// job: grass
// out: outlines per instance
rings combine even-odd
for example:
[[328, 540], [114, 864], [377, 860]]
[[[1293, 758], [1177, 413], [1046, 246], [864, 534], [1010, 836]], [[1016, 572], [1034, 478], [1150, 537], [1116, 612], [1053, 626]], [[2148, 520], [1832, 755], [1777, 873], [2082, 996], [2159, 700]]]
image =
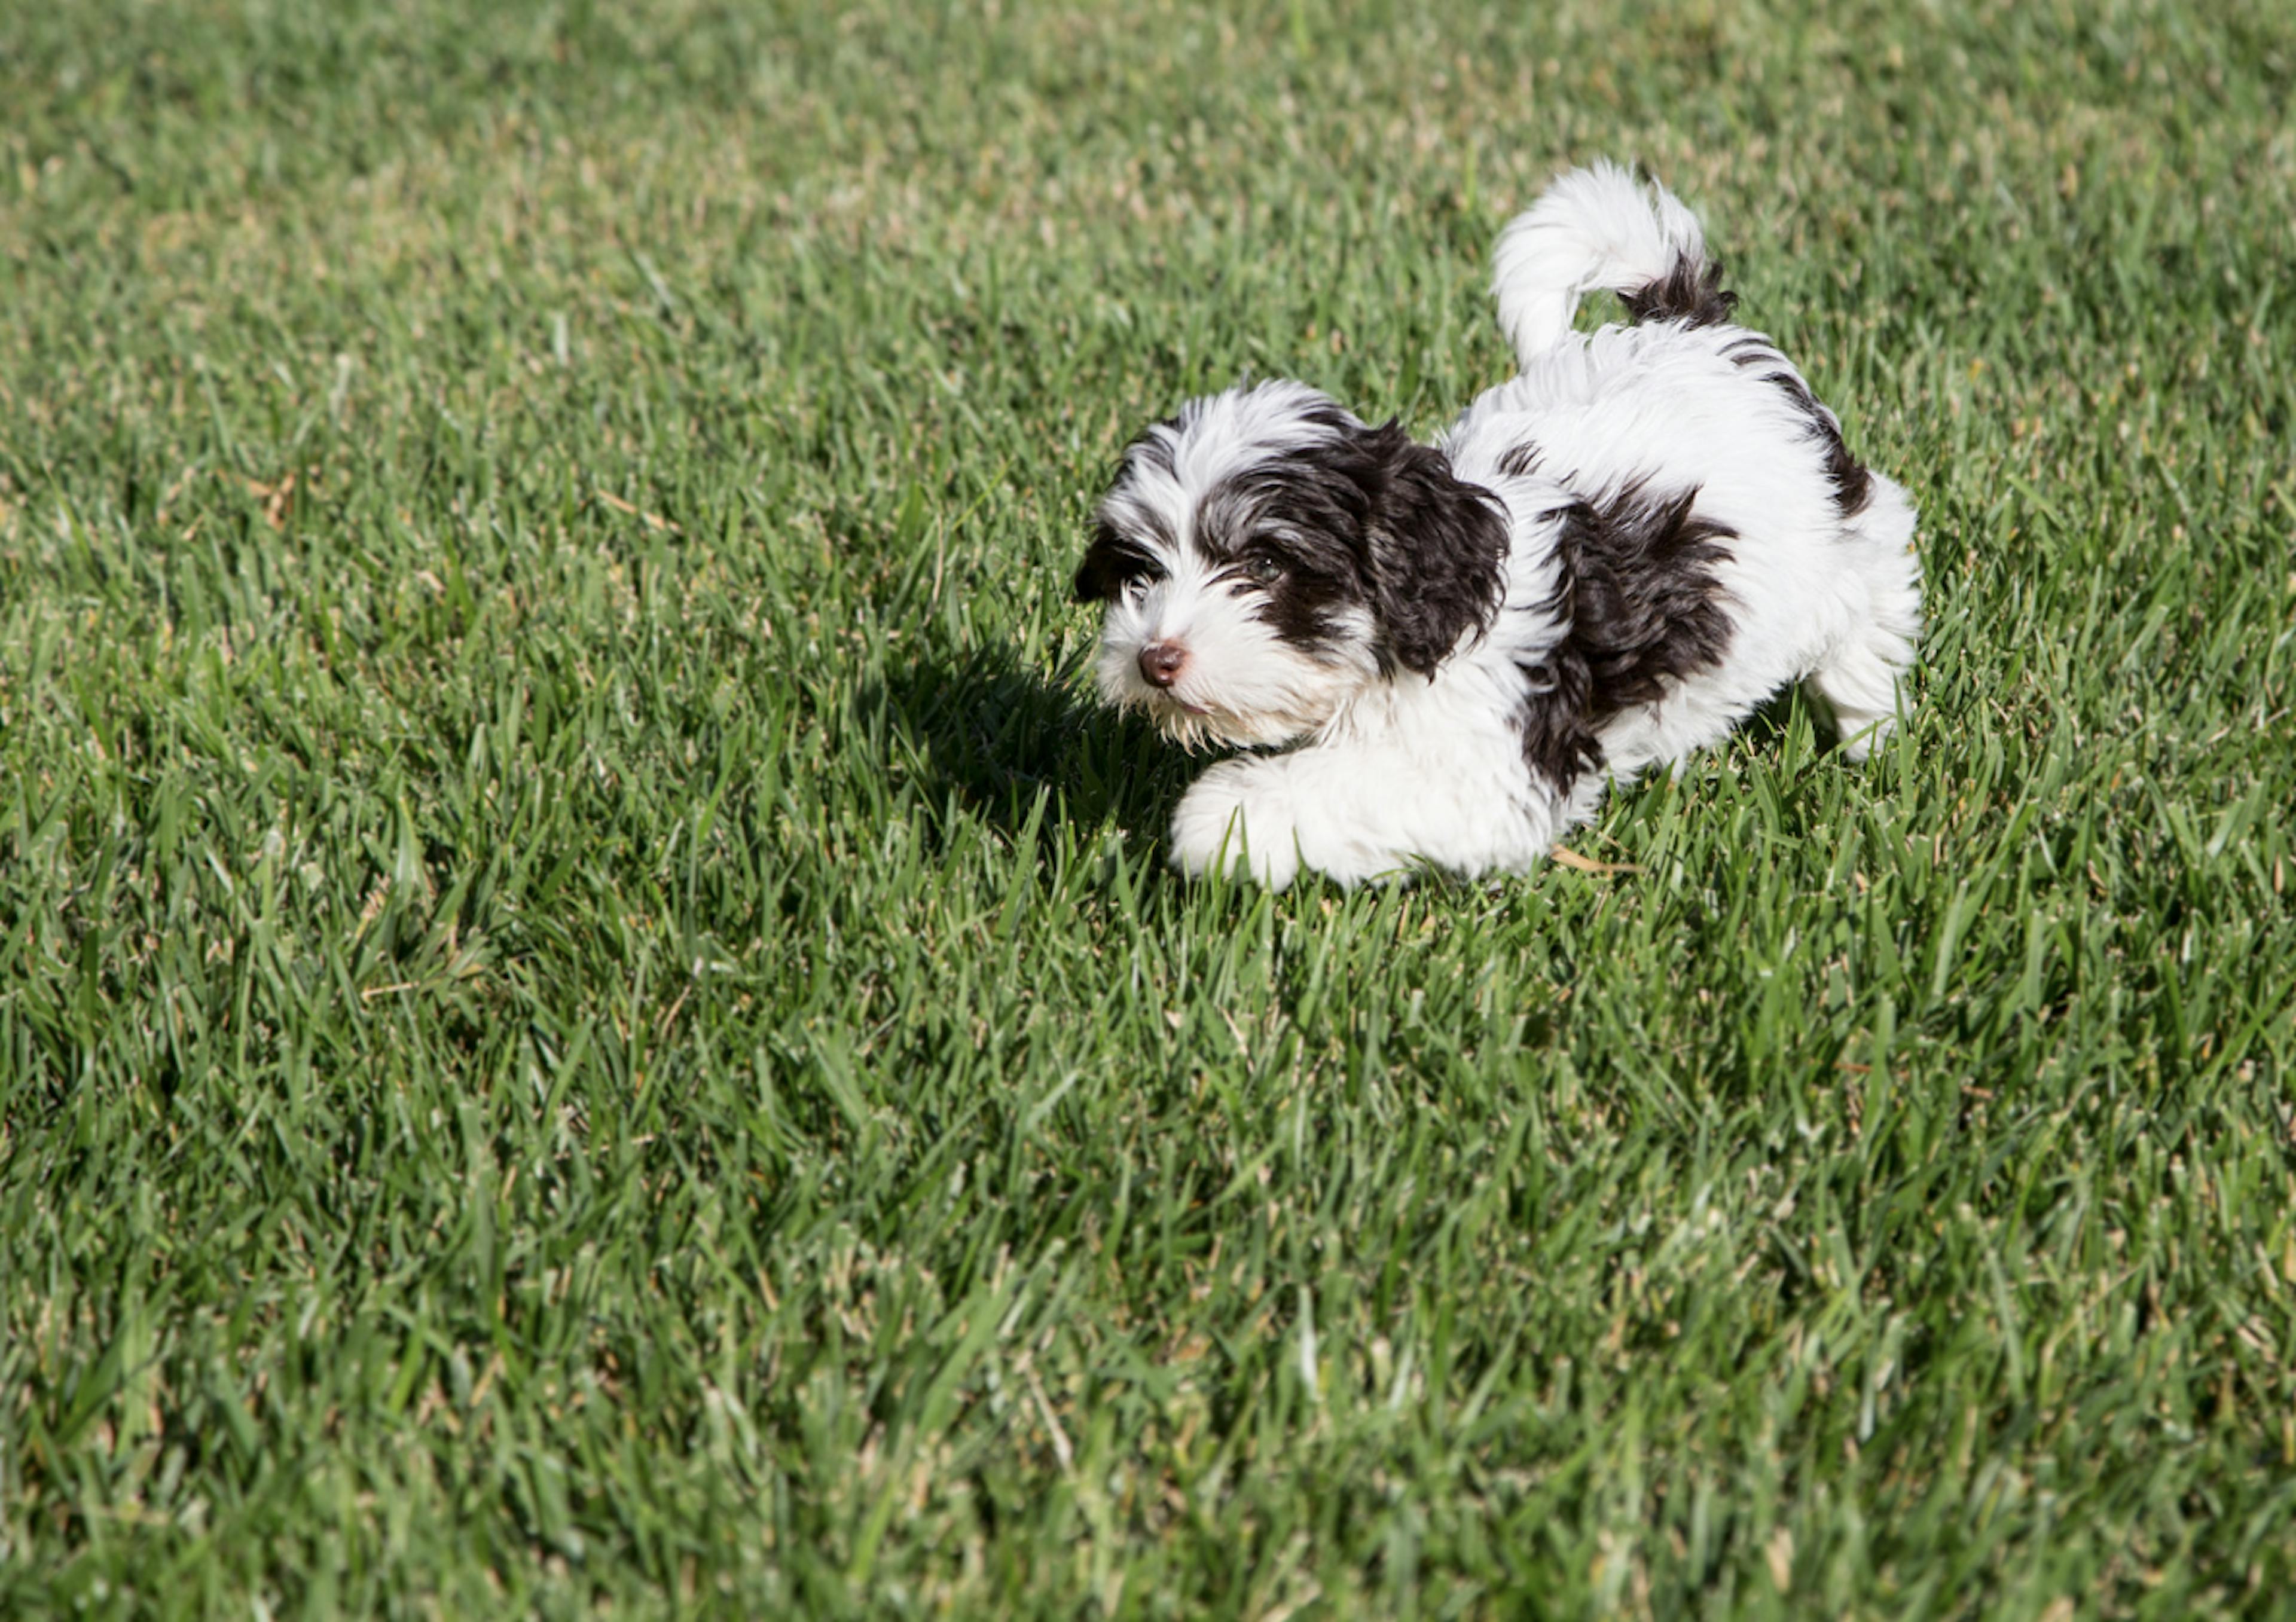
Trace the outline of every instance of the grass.
[[[98, 1615], [576, 1612], [1036, 1616], [2216, 1617], [2296, 1614], [2296, 586], [2295, 25], [2272, 0], [2175, 4], [1111, 7], [512, 4], [475, 26], [439, 2], [0, 4], [0, 1612]], [[1129, 432], [1190, 391], [1283, 372], [1429, 430], [1506, 364], [1480, 288], [1496, 227], [1564, 161], [1637, 157], [1703, 209], [1746, 302], [1923, 508], [1932, 620], [1909, 732], [1863, 768], [1830, 755], [1797, 704], [1681, 780], [1620, 796], [1575, 848], [1620, 870], [1352, 893], [1180, 886], [1161, 867], [1161, 826], [1192, 764], [1092, 707], [1077, 671], [1093, 627], [1064, 597], [1089, 504]]]

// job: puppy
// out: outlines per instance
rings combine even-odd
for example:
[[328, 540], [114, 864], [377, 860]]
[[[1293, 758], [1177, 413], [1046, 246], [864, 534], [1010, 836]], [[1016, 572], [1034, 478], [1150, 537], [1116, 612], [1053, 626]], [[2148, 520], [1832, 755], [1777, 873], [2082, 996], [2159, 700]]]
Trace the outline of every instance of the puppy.
[[[1564, 176], [1499, 238], [1493, 291], [1521, 372], [1478, 398], [1432, 446], [1363, 421], [1305, 384], [1272, 381], [1192, 401], [1128, 446], [1073, 584], [1078, 600], [1105, 605], [1096, 680], [1108, 703], [1144, 712], [1174, 740], [1267, 749], [1214, 766], [1185, 795], [1171, 831], [1171, 859], [1185, 874], [1240, 871], [1280, 889], [1308, 867], [1349, 886], [1430, 864], [1466, 876], [1525, 870], [1597, 808], [1604, 786], [1716, 742], [1785, 684], [1802, 680], [1832, 709], [1847, 757], [1860, 760], [1892, 727], [1921, 625], [1915, 512], [1903, 489], [1852, 458], [1835, 418], [1769, 339], [1738, 325], [1696, 218], [1666, 190], [1601, 163]], [[1580, 335], [1570, 324], [1581, 293], [1619, 293], [1633, 322]]]

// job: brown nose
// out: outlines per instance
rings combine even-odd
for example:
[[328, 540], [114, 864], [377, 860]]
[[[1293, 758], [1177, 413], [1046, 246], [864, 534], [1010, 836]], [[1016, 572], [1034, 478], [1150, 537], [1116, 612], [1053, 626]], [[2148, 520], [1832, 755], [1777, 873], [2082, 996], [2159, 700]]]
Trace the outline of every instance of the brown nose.
[[1168, 689], [1173, 685], [1186, 664], [1189, 657], [1187, 651], [1177, 643], [1158, 641], [1144, 647], [1138, 656], [1137, 663], [1144, 679], [1158, 689]]

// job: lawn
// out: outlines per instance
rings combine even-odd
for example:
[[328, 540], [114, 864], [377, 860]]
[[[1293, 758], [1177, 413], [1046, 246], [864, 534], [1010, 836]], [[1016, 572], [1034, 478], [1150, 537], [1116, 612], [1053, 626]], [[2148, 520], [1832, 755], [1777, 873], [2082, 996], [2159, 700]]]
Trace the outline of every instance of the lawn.
[[[1092, 1617], [2209, 1618], [2296, 1614], [2296, 18], [2282, 2], [1099, 5], [512, 4], [0, 0], [0, 1614]], [[1168, 874], [1163, 823], [1198, 761], [1094, 706], [1068, 577], [1121, 445], [1189, 393], [1286, 373], [1428, 433], [1508, 365], [1482, 287], [1496, 231], [1560, 166], [1639, 159], [1703, 212], [1743, 302], [1922, 509], [1931, 620], [1906, 732], [1857, 766], [1795, 700], [1679, 777], [1618, 796], [1560, 863], [1505, 881], [1265, 894]]]

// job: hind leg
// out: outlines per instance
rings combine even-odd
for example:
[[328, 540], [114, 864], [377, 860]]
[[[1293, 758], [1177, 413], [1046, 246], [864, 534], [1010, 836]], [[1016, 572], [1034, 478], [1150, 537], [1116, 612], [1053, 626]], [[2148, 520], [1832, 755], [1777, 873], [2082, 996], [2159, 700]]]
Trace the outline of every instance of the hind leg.
[[1920, 564], [1911, 545], [1914, 515], [1900, 489], [1877, 475], [1874, 504], [1847, 541], [1867, 547], [1866, 613], [1811, 674], [1808, 684], [1833, 711], [1843, 751], [1853, 761], [1864, 760], [1889, 735], [1907, 702], [1902, 681], [1912, 663], [1921, 627]]
[[1901, 679], [1912, 661], [1912, 647], [1906, 639], [1880, 632], [1877, 628], [1841, 649], [1809, 678], [1808, 684], [1833, 714], [1843, 754], [1852, 761], [1862, 761], [1891, 733], [1904, 701]]

